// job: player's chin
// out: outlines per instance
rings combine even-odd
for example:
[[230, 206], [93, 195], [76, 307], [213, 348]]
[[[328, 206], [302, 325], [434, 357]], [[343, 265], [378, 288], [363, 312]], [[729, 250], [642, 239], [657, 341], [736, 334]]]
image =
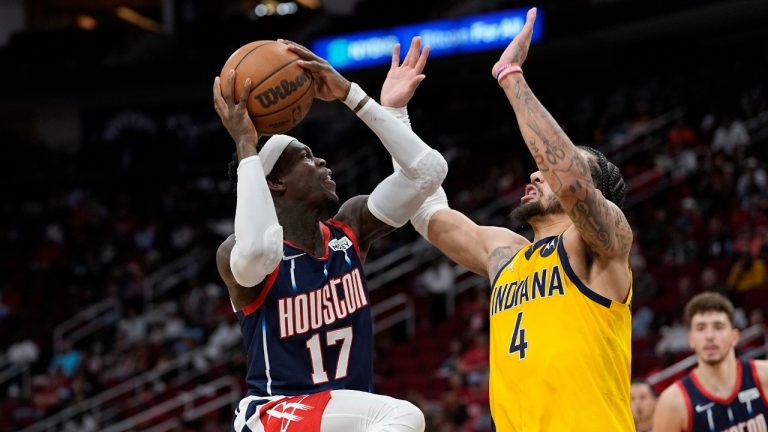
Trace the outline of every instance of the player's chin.
[[335, 186], [334, 185], [334, 190], [327, 190], [324, 197], [325, 198], [326, 206], [332, 208], [338, 208], [339, 206], [340, 200], [335, 190]]

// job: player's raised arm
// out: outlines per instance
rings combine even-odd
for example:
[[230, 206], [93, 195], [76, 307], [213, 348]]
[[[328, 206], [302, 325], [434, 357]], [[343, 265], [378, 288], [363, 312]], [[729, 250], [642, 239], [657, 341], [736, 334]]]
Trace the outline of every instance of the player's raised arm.
[[[311, 72], [315, 81], [317, 98], [340, 98], [376, 134], [395, 161], [400, 165], [400, 169], [379, 184], [367, 199], [356, 197], [344, 204], [337, 217], [351, 226], [357, 232], [362, 250], [366, 249], [372, 241], [392, 229], [404, 225], [428, 196], [438, 188], [447, 173], [447, 164], [444, 158], [420, 139], [417, 135], [371, 98], [357, 85], [347, 81], [325, 61], [300, 45], [286, 41], [292, 51], [298, 54], [302, 59], [299, 64]], [[423, 77], [419, 77], [426, 61], [426, 53], [419, 54], [419, 44], [407, 57], [408, 61], [406, 65], [414, 73], [401, 82], [411, 86], [411, 94]]]
[[[500, 264], [509, 259], [519, 248], [528, 243], [526, 239], [507, 229], [495, 227], [485, 227], [479, 226], [461, 213], [449, 208], [445, 191], [440, 187], [428, 197], [411, 218], [411, 223], [418, 232], [455, 262], [478, 274], [492, 278]], [[384, 108], [404, 124], [410, 127], [407, 105], [419, 84], [426, 76], [422, 73], [429, 50], [428, 44], [419, 55], [420, 37], [415, 37], [401, 65], [399, 60], [400, 48], [399, 43], [394, 46], [391, 66], [381, 90], [381, 103]], [[401, 168], [394, 160], [395, 169]]]
[[217, 254], [217, 265], [222, 277], [228, 285], [233, 302], [237, 302], [238, 287], [253, 287], [260, 283], [279, 263], [282, 257], [282, 228], [278, 222], [274, 204], [265, 177], [262, 163], [256, 151], [258, 134], [247, 112], [246, 104], [251, 85], [250, 79], [246, 80], [241, 94], [235, 101], [234, 92], [235, 70], [229, 72], [223, 95], [220, 89], [219, 77], [215, 78], [213, 88], [214, 107], [225, 127], [235, 141], [239, 162], [237, 170], [238, 178], [234, 236], [223, 243]]
[[530, 44], [537, 10], [533, 8], [528, 13], [524, 27], [504, 51], [492, 70], [493, 77], [498, 80], [514, 110], [523, 137], [540, 171], [574, 224], [583, 239], [597, 257], [607, 259], [626, 258], [632, 243], [632, 231], [621, 209], [607, 198], [595, 185], [591, 174], [590, 163], [603, 163], [597, 160], [590, 161], [589, 153], [576, 147], [532, 92], [523, 76], [521, 67], [526, 58]]

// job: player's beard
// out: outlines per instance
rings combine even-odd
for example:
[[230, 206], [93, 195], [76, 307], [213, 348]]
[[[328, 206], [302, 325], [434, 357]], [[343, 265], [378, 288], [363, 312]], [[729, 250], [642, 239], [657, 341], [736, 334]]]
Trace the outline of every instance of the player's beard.
[[511, 211], [510, 216], [515, 220], [527, 223], [532, 218], [540, 216], [563, 213], [563, 209], [561, 204], [557, 197], [553, 196], [546, 201], [546, 207], [540, 200], [522, 204]]

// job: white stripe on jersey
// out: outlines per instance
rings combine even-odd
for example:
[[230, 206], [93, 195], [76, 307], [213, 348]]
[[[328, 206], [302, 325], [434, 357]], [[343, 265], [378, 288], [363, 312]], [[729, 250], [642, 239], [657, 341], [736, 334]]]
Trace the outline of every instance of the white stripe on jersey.
[[271, 380], [270, 367], [269, 356], [268, 352], [267, 339], [266, 322], [262, 320], [262, 339], [264, 355], [265, 366], [265, 370], [267, 378], [267, 392], [271, 397], [272, 393], [271, 386], [272, 378]]

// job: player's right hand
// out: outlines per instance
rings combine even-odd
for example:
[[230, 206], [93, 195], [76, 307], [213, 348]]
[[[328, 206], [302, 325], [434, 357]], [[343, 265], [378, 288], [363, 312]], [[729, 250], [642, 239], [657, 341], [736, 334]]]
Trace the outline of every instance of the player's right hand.
[[223, 94], [219, 76], [214, 79], [213, 88], [213, 93], [214, 107], [222, 122], [225, 127], [238, 146], [238, 152], [241, 159], [247, 156], [241, 153], [241, 147], [251, 148], [254, 155], [258, 141], [258, 134], [247, 110], [247, 102], [252, 84], [250, 78], [246, 79], [242, 90], [237, 100], [235, 100], [234, 92], [236, 72], [233, 68], [227, 75], [227, 82], [223, 89]]
[[304, 46], [294, 42], [282, 39], [278, 39], [278, 41], [287, 45], [290, 51], [296, 54], [300, 57], [298, 64], [311, 73], [314, 81], [315, 89], [315, 98], [326, 101], [343, 100], [347, 96], [352, 84], [337, 71], [324, 59], [318, 56]]

